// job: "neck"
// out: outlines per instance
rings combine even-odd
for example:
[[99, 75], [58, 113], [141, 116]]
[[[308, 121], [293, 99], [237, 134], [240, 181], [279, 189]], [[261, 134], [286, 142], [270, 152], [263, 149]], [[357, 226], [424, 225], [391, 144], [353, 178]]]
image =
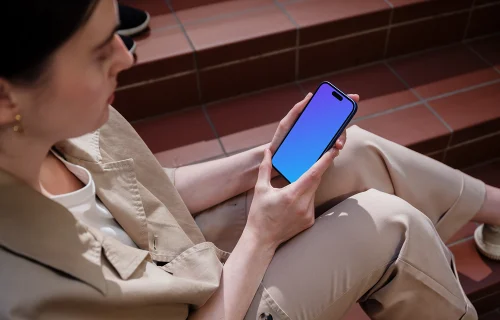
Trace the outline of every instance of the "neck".
[[46, 160], [53, 143], [30, 140], [20, 134], [15, 133], [8, 135], [2, 144], [2, 150], [0, 153], [0, 168], [8, 172], [28, 184], [36, 190], [41, 192], [40, 181], [40, 175], [43, 164]]

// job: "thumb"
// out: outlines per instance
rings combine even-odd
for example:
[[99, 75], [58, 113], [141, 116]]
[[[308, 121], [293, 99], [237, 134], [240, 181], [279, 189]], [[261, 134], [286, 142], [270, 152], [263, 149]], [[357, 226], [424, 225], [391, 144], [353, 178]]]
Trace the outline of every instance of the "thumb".
[[270, 150], [266, 148], [264, 152], [264, 158], [260, 165], [257, 184], [261, 184], [263, 186], [269, 186], [270, 184], [272, 168], [272, 161], [271, 152]]

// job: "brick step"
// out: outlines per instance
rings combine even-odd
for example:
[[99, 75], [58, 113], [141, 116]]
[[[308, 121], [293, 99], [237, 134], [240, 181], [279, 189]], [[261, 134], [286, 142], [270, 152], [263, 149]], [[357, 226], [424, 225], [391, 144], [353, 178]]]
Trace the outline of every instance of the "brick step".
[[276, 88], [200, 106], [166, 115], [135, 122], [134, 127], [165, 166], [178, 166], [229, 155], [270, 141], [279, 121], [296, 102], [323, 80], [328, 80], [347, 92], [358, 93], [362, 96], [359, 109], [353, 123], [388, 139], [407, 146], [456, 168], [463, 168], [495, 158], [500, 157], [500, 148], [494, 148], [500, 144], [500, 36], [495, 36], [466, 45], [460, 44], [337, 73], [310, 80], [297, 82]]
[[162, 114], [292, 82], [299, 81], [323, 74], [424, 49], [461, 41], [500, 31], [500, 24], [497, 19], [500, 13], [500, 0], [373, 0], [369, 1], [357, 0], [231, 0], [200, 6], [213, 0], [190, 1], [162, 0], [124, 0], [120, 2], [148, 10], [152, 14], [151, 29], [137, 39], [137, 65], [120, 76], [115, 105], [124, 116], [131, 121]]

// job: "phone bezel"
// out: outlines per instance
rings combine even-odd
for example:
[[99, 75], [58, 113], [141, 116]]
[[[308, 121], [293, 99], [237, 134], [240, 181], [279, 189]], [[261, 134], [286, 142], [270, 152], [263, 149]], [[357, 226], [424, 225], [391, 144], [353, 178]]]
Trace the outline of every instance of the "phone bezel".
[[[313, 95], [307, 104], [294, 122], [292, 126], [274, 153], [272, 157], [273, 160], [275, 155], [278, 152], [281, 146], [288, 136], [288, 135], [293, 129], [295, 125], [309, 105], [318, 91], [323, 85], [327, 85], [333, 89], [338, 93], [342, 95], [342, 97], [348, 100], [352, 103], [353, 107], [351, 112], [342, 125], [338, 131], [332, 138], [316, 161], [316, 162], [333, 146], [335, 142], [346, 128], [349, 123], [353, 118], [357, 111], [358, 107], [356, 102], [350, 98], [350, 97], [328, 81], [323, 81], [316, 89]], [[289, 183], [291, 183], [288, 178], [283, 175], [275, 166], [273, 162], [272, 167]]]

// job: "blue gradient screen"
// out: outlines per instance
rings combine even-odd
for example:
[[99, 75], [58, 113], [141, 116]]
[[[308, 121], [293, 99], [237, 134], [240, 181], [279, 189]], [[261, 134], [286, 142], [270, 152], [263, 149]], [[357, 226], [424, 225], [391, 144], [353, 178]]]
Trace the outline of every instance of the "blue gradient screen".
[[[318, 89], [274, 155], [272, 161], [274, 167], [290, 182], [295, 182], [303, 174], [318, 160], [334, 137], [341, 134], [342, 127], [344, 123], [355, 110], [355, 104], [342, 93], [328, 84], [324, 82]], [[331, 94], [334, 90], [343, 98], [341, 102]]]

